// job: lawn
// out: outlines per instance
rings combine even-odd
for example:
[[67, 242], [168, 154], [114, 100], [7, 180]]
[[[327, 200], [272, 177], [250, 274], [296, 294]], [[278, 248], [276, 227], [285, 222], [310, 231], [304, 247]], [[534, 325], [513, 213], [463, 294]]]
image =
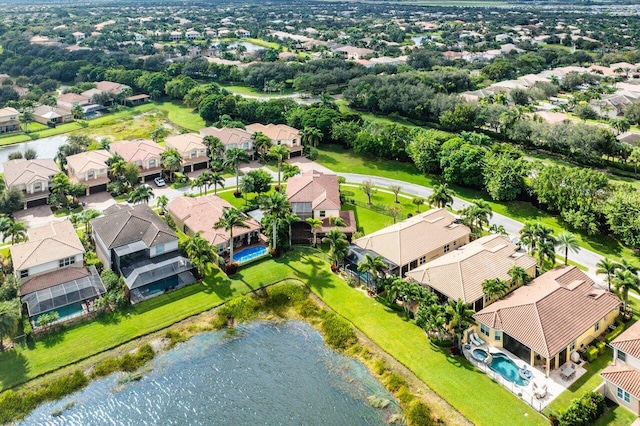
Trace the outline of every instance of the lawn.
[[261, 91], [248, 86], [236, 85], [221, 85], [221, 87], [236, 95], [248, 96], [261, 97], [272, 97], [276, 98], [281, 96], [295, 93], [292, 88], [286, 89], [281, 92], [270, 93]]
[[[432, 175], [425, 175], [419, 172], [412, 163], [405, 163], [359, 155], [338, 145], [323, 145], [318, 148], [319, 152], [318, 163], [336, 172], [364, 174], [384, 177], [413, 183], [429, 187], [433, 187], [441, 182], [438, 176]], [[451, 186], [455, 196], [468, 200], [479, 198], [486, 200], [495, 212], [522, 222], [531, 221], [539, 221], [554, 230], [556, 234], [568, 228], [559, 218], [537, 208], [528, 202], [515, 201], [511, 202], [496, 202], [490, 199], [488, 195], [482, 191], [466, 188]], [[607, 257], [617, 260], [622, 257], [635, 262], [636, 258], [632, 250], [624, 246], [611, 236], [601, 235], [590, 236], [575, 230], [571, 230], [577, 237], [581, 246]]]
[[276, 260], [264, 260], [243, 268], [231, 280], [216, 270], [201, 284], [195, 284], [134, 306], [127, 314], [117, 314], [77, 326], [39, 341], [31, 348], [19, 347], [15, 350], [0, 354], [0, 382], [2, 389], [14, 386], [30, 379], [109, 349], [146, 334], [159, 330], [185, 318], [216, 306], [232, 297], [287, 278], [296, 278], [308, 283], [314, 293], [338, 313], [348, 319], [384, 350], [408, 367], [424, 382], [474, 423], [484, 425], [510, 425], [517, 421], [520, 425], [545, 424], [545, 420], [528, 406], [515, 398], [504, 388], [476, 369], [463, 358], [449, 356], [448, 352], [430, 345], [421, 330], [397, 312], [389, 309], [363, 293], [350, 287], [338, 276], [330, 272], [329, 265], [315, 256], [304, 254], [305, 250], [298, 250]]

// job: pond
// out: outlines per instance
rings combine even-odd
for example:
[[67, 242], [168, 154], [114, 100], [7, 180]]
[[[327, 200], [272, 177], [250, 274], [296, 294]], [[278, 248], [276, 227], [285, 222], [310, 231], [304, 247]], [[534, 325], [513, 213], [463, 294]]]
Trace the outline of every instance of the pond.
[[24, 153], [26, 149], [34, 149], [37, 153], [37, 158], [54, 158], [57, 152], [58, 147], [64, 144], [67, 139], [67, 135], [59, 135], [26, 142], [3, 146], [0, 146], [0, 172], [2, 172], [2, 163], [8, 161], [8, 157], [12, 152], [16, 152], [18, 151]]
[[[90, 383], [87, 388], [62, 400], [39, 406], [21, 425], [105, 425], [117, 424], [178, 425], [242, 424], [289, 425], [382, 425], [401, 412], [395, 400], [361, 363], [336, 353], [326, 346], [320, 334], [308, 324], [300, 321], [289, 321], [284, 323], [258, 322], [236, 328], [232, 334], [224, 331], [201, 334], [165, 353], [157, 356], [151, 363], [152, 370], [139, 381], [122, 382], [123, 374], [117, 374]], [[366, 400], [371, 396], [390, 402], [384, 409], [373, 408]], [[62, 410], [61, 415], [51, 416], [57, 410]]]
[[[230, 51], [234, 51], [238, 45], [241, 45], [245, 47], [247, 52], [252, 53], [260, 50], [264, 50], [265, 48], [264, 47], [248, 42], [245, 41], [241, 42], [233, 42], [227, 43], [227, 50]], [[219, 44], [216, 43], [212, 44], [212, 48], [213, 47], [218, 45]]]

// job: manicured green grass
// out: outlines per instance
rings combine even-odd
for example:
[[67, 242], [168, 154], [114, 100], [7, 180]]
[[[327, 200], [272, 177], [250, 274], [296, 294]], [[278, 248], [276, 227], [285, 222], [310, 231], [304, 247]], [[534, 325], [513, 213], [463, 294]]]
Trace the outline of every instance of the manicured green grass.
[[616, 406], [610, 410], [606, 411], [600, 418], [593, 423], [593, 426], [627, 426], [631, 424], [636, 420], [637, 416], [632, 413], [626, 409], [620, 406]]
[[172, 102], [167, 102], [155, 103], [151, 104], [158, 108], [168, 112], [168, 119], [175, 124], [186, 129], [196, 131], [206, 127], [206, 123], [202, 118], [195, 110], [186, 107], [177, 101]]
[[[274, 49], [278, 50], [281, 46], [277, 43], [275, 42], [271, 42], [260, 39], [254, 38], [247, 38], [243, 40], [242, 40], [262, 47]], [[284, 50], [287, 51], [286, 47]]]
[[[318, 148], [319, 152], [318, 163], [337, 172], [373, 175], [409, 182], [429, 187], [433, 187], [441, 182], [438, 176], [421, 174], [413, 164], [358, 155], [337, 145], [323, 145]], [[515, 201], [511, 202], [496, 202], [490, 199], [488, 195], [482, 191], [466, 188], [450, 186], [455, 195], [466, 200], [477, 198], [486, 200], [495, 212], [522, 222], [531, 221], [538, 221], [553, 229], [556, 234], [569, 228], [558, 218], [537, 208], [528, 202]], [[623, 257], [631, 261], [636, 261], [636, 256], [630, 248], [624, 246], [611, 236], [603, 235], [590, 236], [575, 230], [568, 229], [578, 237], [581, 246], [614, 260], [618, 260]]]
[[286, 89], [281, 92], [277, 92], [271, 93], [258, 90], [251, 87], [238, 85], [226, 85], [220, 86], [225, 89], [234, 94], [240, 95], [262, 97], [272, 97], [276, 98], [283, 95], [286, 95], [296, 93], [291, 89]]

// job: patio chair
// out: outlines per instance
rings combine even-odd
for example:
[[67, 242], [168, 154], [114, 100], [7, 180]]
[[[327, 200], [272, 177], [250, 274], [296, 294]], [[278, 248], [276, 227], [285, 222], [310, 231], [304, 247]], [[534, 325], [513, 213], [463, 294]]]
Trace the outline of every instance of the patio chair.
[[547, 393], [547, 384], [543, 384], [541, 385], [534, 381], [532, 387], [533, 385], [533, 394], [535, 398], [541, 399], [545, 397]]
[[471, 342], [476, 346], [482, 346], [484, 343], [484, 341], [478, 337], [479, 336], [475, 333], [473, 333], [469, 335]]

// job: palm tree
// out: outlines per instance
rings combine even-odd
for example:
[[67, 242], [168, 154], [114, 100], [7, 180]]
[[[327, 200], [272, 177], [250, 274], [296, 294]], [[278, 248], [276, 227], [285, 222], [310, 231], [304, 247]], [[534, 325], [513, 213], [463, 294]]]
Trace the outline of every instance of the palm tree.
[[191, 188], [195, 188], [195, 187], [199, 188], [199, 192], [201, 196], [203, 188], [207, 185], [206, 179], [206, 176], [203, 176], [203, 174], [200, 175], [191, 181]]
[[485, 301], [487, 305], [491, 303], [495, 298], [499, 299], [507, 293], [509, 289], [509, 283], [505, 281], [498, 278], [494, 278], [485, 280], [482, 284], [482, 290], [485, 294]]
[[640, 279], [636, 274], [629, 270], [617, 270], [613, 279], [613, 284], [616, 290], [620, 296], [624, 301], [624, 309], [625, 311], [627, 306], [628, 300], [629, 290], [639, 291], [640, 287]]
[[385, 279], [385, 283], [384, 290], [386, 294], [387, 300], [392, 305], [400, 295], [405, 285], [406, 281], [398, 277], [390, 277]]
[[384, 273], [388, 268], [382, 257], [378, 255], [374, 257], [369, 254], [365, 254], [364, 260], [359, 263], [357, 267], [358, 271], [361, 272], [368, 273], [372, 277], [375, 284], [382, 273]]
[[179, 171], [182, 164], [182, 157], [178, 150], [174, 148], [170, 148], [161, 153], [161, 160], [162, 166], [165, 170], [169, 172], [169, 180], [172, 181], [174, 180], [174, 176], [177, 171]]
[[323, 136], [322, 131], [315, 127], [305, 127], [301, 133], [301, 140], [305, 143], [310, 145], [316, 147], [318, 143], [322, 140]]
[[515, 287], [513, 286], [519, 287], [524, 285], [531, 281], [531, 277], [525, 269], [517, 265], [515, 265], [507, 271], [510, 277], [509, 281], [510, 287]]
[[489, 226], [489, 220], [493, 214], [491, 207], [488, 202], [481, 199], [472, 199], [473, 204], [466, 207], [461, 212], [464, 220], [466, 221], [474, 234], [480, 237], [483, 226]]
[[551, 261], [552, 265], [551, 266], [555, 265], [555, 240], [552, 236], [551, 239], [539, 239], [536, 245], [535, 252], [537, 253], [539, 260], [539, 265], [541, 270], [544, 270], [547, 261]]
[[130, 202], [136, 204], [141, 202], [148, 203], [150, 199], [154, 196], [153, 190], [151, 186], [147, 184], [141, 184], [134, 189], [129, 195]]
[[568, 254], [570, 250], [574, 253], [578, 253], [580, 250], [579, 244], [577, 238], [572, 233], [566, 232], [561, 232], [556, 239], [556, 245], [564, 249], [565, 265], [568, 265]]
[[160, 195], [156, 200], [156, 205], [161, 211], [163, 215], [166, 211], [166, 208], [169, 201], [168, 197], [165, 195]]
[[219, 138], [212, 136], [205, 136], [203, 139], [203, 144], [207, 147], [209, 152], [209, 156], [213, 159], [221, 157], [224, 152], [224, 146]]
[[431, 205], [435, 205], [436, 207], [443, 208], [450, 207], [453, 202], [453, 198], [452, 193], [449, 189], [447, 183], [438, 185], [433, 189], [433, 193], [427, 197], [427, 202]]
[[272, 249], [277, 250], [277, 228], [278, 222], [286, 217], [291, 211], [291, 206], [285, 194], [279, 192], [275, 192], [261, 199], [260, 206], [263, 211], [265, 216], [271, 217], [272, 223]]
[[274, 145], [269, 150], [269, 156], [273, 157], [277, 159], [278, 167], [278, 188], [281, 184], [281, 169], [284, 158], [288, 158], [290, 156], [290, 152], [289, 148], [284, 145]]
[[253, 135], [253, 141], [254, 147], [260, 158], [264, 159], [265, 154], [267, 154], [272, 146], [272, 142], [270, 138], [265, 135], [261, 132], [255, 132]]
[[97, 210], [92, 209], [86, 210], [85, 210], [81, 213], [78, 216], [78, 222], [84, 224], [85, 228], [85, 233], [88, 234], [90, 233], [90, 221], [95, 218], [99, 217], [101, 214], [101, 212]]
[[637, 267], [626, 259], [622, 258], [619, 265], [620, 265], [620, 269], [625, 270], [627, 270], [634, 274], [638, 274], [638, 267]]
[[336, 228], [329, 230], [321, 242], [329, 245], [329, 256], [332, 261], [334, 266], [338, 266], [340, 262], [346, 256], [349, 244], [345, 234], [341, 232]]
[[210, 179], [210, 185], [214, 185], [214, 195], [217, 195], [217, 187], [219, 186], [224, 189], [225, 184], [225, 180], [222, 173], [219, 171], [213, 171], [215, 172], [211, 172]]
[[0, 351], [4, 351], [4, 347], [3, 340], [4, 336], [9, 337], [16, 331], [20, 317], [18, 304], [16, 298], [16, 302], [10, 301], [0, 302]]
[[282, 220], [287, 224], [288, 228], [289, 243], [289, 247], [293, 246], [292, 245], [292, 224], [301, 221], [300, 217], [296, 214], [291, 212], [286, 214]]
[[317, 231], [318, 230], [322, 228], [323, 221], [321, 219], [317, 218], [307, 218], [305, 223], [310, 224], [313, 235], [313, 247], [317, 246], [316, 245]]
[[195, 266], [199, 276], [203, 277], [206, 272], [207, 264], [214, 263], [217, 258], [217, 254], [214, 247], [205, 239], [200, 236], [200, 231], [189, 237], [183, 242], [181, 242], [182, 247], [186, 254], [191, 260], [192, 264]]
[[596, 274], [606, 274], [607, 276], [608, 290], [611, 291], [612, 277], [615, 276], [616, 271], [621, 268], [621, 265], [607, 258], [603, 258], [596, 264], [597, 268], [596, 270]]
[[28, 133], [28, 128], [29, 124], [35, 120], [35, 119], [34, 115], [32, 111], [28, 109], [27, 109], [23, 111], [21, 118], [25, 126], [25, 133]]
[[3, 234], [4, 237], [3, 242], [6, 242], [7, 239], [10, 239], [12, 245], [18, 242], [26, 241], [27, 237], [27, 228], [23, 222], [18, 222], [11, 220]]
[[529, 254], [533, 251], [536, 243], [535, 230], [535, 223], [527, 222], [519, 232], [520, 236], [521, 244], [527, 247]]
[[249, 155], [246, 151], [240, 148], [232, 148], [227, 150], [225, 154], [225, 165], [234, 168], [236, 177], [236, 188], [239, 188], [239, 166], [241, 163], [245, 163], [250, 160]]
[[214, 224], [213, 229], [219, 229], [221, 228], [228, 232], [230, 236], [229, 240], [230, 256], [230, 262], [233, 262], [233, 251], [234, 245], [233, 228], [248, 228], [245, 222], [245, 217], [238, 209], [234, 208], [228, 208], [223, 211], [221, 218]]
[[425, 203], [425, 199], [422, 197], [415, 197], [412, 199], [412, 203], [416, 205], [417, 211], [417, 213], [420, 213], [420, 206], [421, 206]]
[[473, 324], [474, 324], [473, 318], [474, 312], [471, 304], [464, 303], [463, 299], [459, 299], [456, 301], [450, 299], [445, 309], [448, 320], [448, 327], [454, 334], [458, 342], [459, 342], [463, 332]]
[[71, 111], [72, 115], [74, 119], [84, 119], [85, 115], [84, 110], [81, 105], [74, 105]]
[[167, 129], [161, 126], [159, 126], [152, 130], [150, 134], [152, 140], [157, 143], [157, 142], [165, 137], [168, 133]]

